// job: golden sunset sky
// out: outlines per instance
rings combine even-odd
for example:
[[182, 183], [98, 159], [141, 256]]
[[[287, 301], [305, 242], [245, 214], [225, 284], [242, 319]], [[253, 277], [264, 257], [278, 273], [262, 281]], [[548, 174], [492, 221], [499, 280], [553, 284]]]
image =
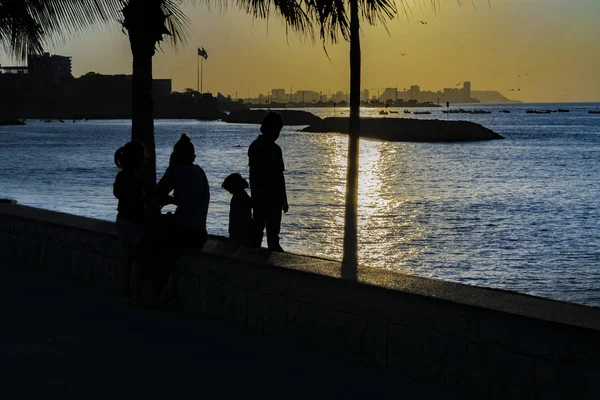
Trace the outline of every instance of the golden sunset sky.
[[[411, 10], [407, 16], [401, 15], [388, 23], [389, 34], [382, 26], [363, 26], [362, 49], [363, 64], [362, 87], [372, 90], [396, 86], [401, 89], [417, 83], [424, 91], [456, 86], [459, 82], [471, 80], [473, 90], [498, 90], [506, 96], [523, 101], [600, 101], [600, 23], [600, 0], [490, 0], [473, 0], [475, 7], [467, 0], [460, 6], [456, 0], [440, 0], [441, 9], [435, 14], [428, 1], [405, 0]], [[273, 18], [268, 22], [256, 20], [233, 7], [223, 13], [217, 9], [210, 10], [206, 5], [184, 7], [193, 24], [193, 33], [187, 45], [174, 52], [167, 44], [154, 58], [154, 77], [159, 78], [172, 78], [174, 91], [196, 86], [196, 46], [205, 46], [210, 58], [204, 63], [204, 90], [243, 97], [266, 93], [272, 88], [299, 89], [331, 92], [349, 89], [349, 47], [347, 43], [327, 46], [331, 61], [327, 58], [318, 38], [312, 43], [294, 33], [286, 36], [281, 19]], [[108, 74], [131, 73], [131, 58], [127, 38], [116, 23], [110, 28], [104, 27], [84, 37], [68, 40], [65, 44], [49, 50], [53, 53], [72, 56], [75, 77], [90, 71]], [[0, 64], [11, 63], [5, 56], [0, 56]], [[521, 88], [520, 92], [511, 92], [510, 88]]]

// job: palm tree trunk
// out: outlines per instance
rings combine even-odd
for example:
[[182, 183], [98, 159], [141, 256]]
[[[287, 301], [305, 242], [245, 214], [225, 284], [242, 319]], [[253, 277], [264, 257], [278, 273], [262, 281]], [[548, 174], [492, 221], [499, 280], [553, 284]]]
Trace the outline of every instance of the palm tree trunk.
[[131, 39], [132, 44], [133, 64], [132, 89], [132, 140], [142, 142], [146, 147], [146, 162], [143, 169], [143, 175], [142, 177], [148, 188], [152, 188], [156, 183], [156, 171], [153, 110], [154, 106], [152, 92], [152, 55], [145, 51], [143, 51], [144, 45], [134, 45], [134, 35]]
[[[148, 1], [144, 0], [130, 0], [127, 4], [124, 11], [133, 59], [132, 76], [132, 140], [142, 142], [146, 148], [146, 161], [142, 173], [142, 177], [148, 198], [152, 200], [154, 196], [156, 184], [156, 156], [154, 136], [154, 127], [153, 78], [152, 74], [153, 62], [153, 57], [155, 53], [156, 37], [152, 34], [151, 15], [162, 14], [159, 0]], [[150, 207], [148, 212], [155, 213], [161, 212], [157, 207]]]
[[355, 279], [358, 262], [357, 242], [358, 188], [359, 156], [360, 116], [361, 59], [359, 13], [358, 0], [350, 0], [351, 23], [350, 28], [350, 104], [349, 137], [346, 192], [345, 218], [342, 278]]

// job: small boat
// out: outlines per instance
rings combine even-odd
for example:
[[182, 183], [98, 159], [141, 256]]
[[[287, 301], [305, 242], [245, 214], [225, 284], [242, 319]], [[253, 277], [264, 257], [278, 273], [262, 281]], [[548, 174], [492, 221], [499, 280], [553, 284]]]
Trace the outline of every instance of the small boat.
[[558, 109], [557, 112], [562, 113], [567, 113], [571, 110], [565, 109]]
[[549, 114], [553, 112], [549, 110], [548, 110], [526, 110], [526, 113], [531, 114]]
[[382, 110], [378, 112], [380, 113], [378, 114], [383, 115], [388, 115], [388, 112], [384, 110]]
[[471, 114], [491, 114], [491, 111], [488, 111], [480, 109], [475, 109], [477, 110], [472, 110], [467, 113]]
[[60, 123], [64, 123], [65, 121], [61, 119], [59, 121]]
[[389, 113], [397, 114], [400, 112], [398, 111], [391, 111], [393, 110], [389, 111]]
[[43, 121], [46, 123], [50, 123], [53, 121], [48, 119]]
[[504, 110], [500, 110], [501, 113], [509, 113], [512, 111], [505, 109]]
[[588, 113], [591, 114], [600, 114], [600, 110], [589, 110]]
[[410, 110], [406, 110], [406, 108], [403, 112], [405, 113], [403, 114], [411, 114], [411, 111]]
[[414, 114], [417, 115], [422, 115], [431, 114], [431, 112], [429, 111], [415, 111]]

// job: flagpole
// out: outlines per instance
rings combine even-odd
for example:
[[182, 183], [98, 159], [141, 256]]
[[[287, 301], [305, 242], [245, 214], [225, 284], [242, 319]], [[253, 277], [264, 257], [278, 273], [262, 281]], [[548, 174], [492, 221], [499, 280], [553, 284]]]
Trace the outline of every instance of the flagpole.
[[200, 61], [201, 65], [200, 72], [200, 90], [202, 94], [203, 92], [203, 63], [204, 57], [202, 57], [202, 59]]
[[201, 56], [197, 55], [197, 87], [198, 93], [200, 90], [199, 73], [199, 62], [200, 64], [199, 57]]

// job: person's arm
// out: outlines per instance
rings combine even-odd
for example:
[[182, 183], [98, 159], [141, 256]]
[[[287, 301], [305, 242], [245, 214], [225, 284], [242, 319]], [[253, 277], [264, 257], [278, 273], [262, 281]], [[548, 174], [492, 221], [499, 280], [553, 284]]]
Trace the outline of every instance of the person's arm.
[[174, 182], [173, 174], [171, 168], [167, 168], [164, 175], [160, 180], [157, 185], [156, 192], [156, 198], [160, 205], [162, 207], [169, 204], [176, 204], [174, 197], [169, 195], [170, 192], [174, 190], [175, 180]]
[[283, 213], [287, 213], [289, 209], [289, 206], [287, 198], [285, 179], [284, 174], [285, 168], [281, 151], [279, 147], [279, 162], [280, 166], [279, 167], [280, 171], [277, 184], [283, 201], [282, 206]]
[[285, 179], [283, 172], [281, 174], [281, 184], [283, 195], [283, 202], [282, 209], [284, 213], [287, 213], [289, 209], [289, 205], [288, 203], [286, 190]]

